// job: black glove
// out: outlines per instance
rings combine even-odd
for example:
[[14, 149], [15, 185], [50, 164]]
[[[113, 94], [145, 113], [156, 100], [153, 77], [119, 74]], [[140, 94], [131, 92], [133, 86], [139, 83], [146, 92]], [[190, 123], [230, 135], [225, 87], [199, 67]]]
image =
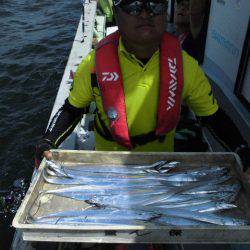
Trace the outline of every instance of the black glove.
[[243, 166], [243, 170], [244, 172], [247, 171], [248, 168], [250, 168], [250, 147], [240, 147], [240, 148], [236, 150], [236, 153], [240, 156]]
[[47, 139], [41, 139], [41, 141], [40, 139], [35, 147], [35, 167], [38, 168], [42, 159], [43, 159], [43, 152], [45, 151], [49, 151], [51, 149], [56, 148], [54, 144], [51, 141]]

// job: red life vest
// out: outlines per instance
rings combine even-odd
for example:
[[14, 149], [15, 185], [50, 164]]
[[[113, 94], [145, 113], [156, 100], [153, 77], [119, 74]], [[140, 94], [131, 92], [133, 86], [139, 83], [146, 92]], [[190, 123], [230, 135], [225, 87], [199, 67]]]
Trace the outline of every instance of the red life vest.
[[[122, 76], [118, 56], [119, 33], [115, 32], [102, 40], [97, 45], [95, 59], [95, 74], [96, 74], [105, 114], [109, 117], [109, 124], [111, 135], [116, 142], [130, 150], [133, 148], [129, 134], [129, 131], [126, 116], [126, 110]], [[160, 87], [157, 120], [157, 126], [155, 130], [155, 136], [161, 136], [165, 135], [177, 126], [180, 114], [181, 98], [183, 86], [182, 54], [178, 38], [176, 38], [165, 32], [162, 39], [160, 49]]]

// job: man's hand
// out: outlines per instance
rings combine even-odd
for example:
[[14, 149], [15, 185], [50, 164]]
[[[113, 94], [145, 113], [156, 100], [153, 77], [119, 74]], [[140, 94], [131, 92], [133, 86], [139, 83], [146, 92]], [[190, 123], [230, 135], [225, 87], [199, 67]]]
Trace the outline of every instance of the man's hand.
[[48, 160], [52, 159], [52, 152], [50, 151], [44, 151], [43, 154], [44, 157]]
[[50, 159], [52, 158], [52, 154], [50, 150], [50, 149], [55, 148], [52, 143], [48, 140], [44, 139], [40, 139], [42, 140], [39, 140], [36, 146], [35, 151], [35, 167], [38, 168], [43, 157], [44, 157], [49, 160]]

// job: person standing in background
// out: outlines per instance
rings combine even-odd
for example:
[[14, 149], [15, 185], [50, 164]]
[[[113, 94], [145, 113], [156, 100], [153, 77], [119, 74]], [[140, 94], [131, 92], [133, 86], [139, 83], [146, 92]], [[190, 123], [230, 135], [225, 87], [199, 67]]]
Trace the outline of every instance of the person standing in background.
[[176, 0], [175, 3], [174, 21], [176, 28], [176, 33], [175, 33], [178, 37], [183, 49], [190, 55], [193, 57], [201, 64], [203, 60], [203, 52], [205, 47], [206, 33], [207, 22], [208, 20], [207, 15], [207, 11], [210, 5], [210, 0]]

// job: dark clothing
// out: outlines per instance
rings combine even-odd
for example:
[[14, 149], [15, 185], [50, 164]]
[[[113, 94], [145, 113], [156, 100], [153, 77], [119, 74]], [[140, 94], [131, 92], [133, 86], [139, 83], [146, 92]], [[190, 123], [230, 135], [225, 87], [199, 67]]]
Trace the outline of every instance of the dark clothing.
[[190, 55], [197, 60], [200, 65], [203, 61], [204, 54], [203, 47], [204, 47], [203, 45], [205, 41], [204, 35], [201, 34], [200, 33], [196, 39], [193, 38], [191, 33], [189, 33], [183, 42], [182, 45], [183, 50], [184, 50]]

